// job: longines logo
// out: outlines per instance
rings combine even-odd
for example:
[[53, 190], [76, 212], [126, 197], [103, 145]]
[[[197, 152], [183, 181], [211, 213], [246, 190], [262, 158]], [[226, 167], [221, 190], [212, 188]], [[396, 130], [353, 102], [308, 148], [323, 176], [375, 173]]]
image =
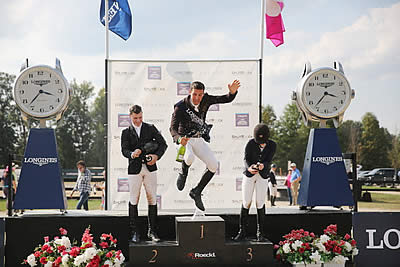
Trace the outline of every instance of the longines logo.
[[343, 160], [343, 158], [341, 157], [331, 157], [325, 156], [327, 157], [312, 157], [312, 162], [319, 162], [327, 165], [328, 166], [333, 163], [338, 162], [342, 162]]
[[147, 119], [146, 121], [149, 123], [163, 123], [164, 121], [164, 119]]
[[34, 80], [30, 82], [36, 85], [42, 86], [47, 84], [50, 83], [50, 80]]
[[127, 72], [129, 71], [115, 71], [115, 73], [114, 71], [115, 75], [135, 75], [135, 72], [131, 71]]
[[232, 135], [232, 140], [236, 140], [251, 139], [252, 137], [252, 135], [247, 135], [241, 134], [243, 135]]
[[251, 106], [254, 104], [250, 102], [233, 102], [232, 105], [235, 106]]
[[187, 255], [188, 258], [194, 259], [211, 258], [216, 258], [216, 253], [214, 252], [203, 253], [195, 252], [189, 252]]
[[116, 102], [115, 107], [128, 107], [132, 106], [132, 103], [117, 103]]
[[252, 74], [252, 71], [232, 71], [232, 74], [235, 75], [247, 75], [245, 74], [250, 75]]
[[128, 202], [125, 200], [115, 200], [114, 199], [113, 204], [118, 205], [122, 204], [126, 204]]
[[166, 88], [162, 87], [144, 87], [144, 91], [157, 92], [161, 92], [166, 90]]
[[24, 163], [28, 163], [40, 166], [41, 168], [41, 166], [53, 163], [57, 163], [57, 158], [39, 158], [41, 157], [35, 158], [31, 158], [32, 157], [28, 158], [24, 158]]
[[206, 91], [210, 92], [215, 91], [213, 92], [218, 91], [222, 91], [223, 89], [223, 87], [217, 86], [213, 86], [211, 87], [206, 87]]

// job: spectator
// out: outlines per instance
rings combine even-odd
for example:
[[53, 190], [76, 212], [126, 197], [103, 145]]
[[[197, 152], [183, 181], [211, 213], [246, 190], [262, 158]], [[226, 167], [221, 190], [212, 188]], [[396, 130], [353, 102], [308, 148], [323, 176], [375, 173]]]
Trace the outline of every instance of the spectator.
[[288, 169], [288, 173], [285, 181], [285, 186], [287, 187], [287, 191], [289, 202], [290, 207], [293, 203], [291, 188], [291, 181], [290, 183], [292, 171], [291, 169]]
[[269, 176], [268, 181], [268, 186], [270, 194], [270, 198], [271, 206], [276, 206], [275, 203], [276, 198], [277, 194], [277, 185], [275, 172], [277, 167], [276, 164], [271, 164]]
[[297, 205], [298, 191], [300, 185], [301, 177], [300, 171], [296, 168], [296, 163], [291, 163], [290, 166], [292, 170], [291, 179], [290, 181], [291, 185], [292, 194], [293, 200], [293, 205]]
[[[10, 186], [9, 187], [8, 178], [9, 168], [7, 165], [4, 171], [1, 179], [4, 195], [6, 199], [8, 199], [8, 195]], [[12, 200], [13, 202], [15, 198], [16, 186], [16, 179], [15, 168], [12, 168], [11, 176], [12, 190], [13, 188], [12, 196]]]
[[74, 191], [79, 191], [80, 193], [80, 197], [77, 205], [76, 208], [81, 210], [82, 204], [85, 210], [89, 210], [88, 203], [89, 196], [91, 189], [91, 180], [92, 176], [90, 171], [86, 168], [86, 163], [82, 160], [81, 160], [77, 162], [78, 174], [78, 176], [76, 184], [74, 188], [71, 193], [71, 198], [73, 195]]

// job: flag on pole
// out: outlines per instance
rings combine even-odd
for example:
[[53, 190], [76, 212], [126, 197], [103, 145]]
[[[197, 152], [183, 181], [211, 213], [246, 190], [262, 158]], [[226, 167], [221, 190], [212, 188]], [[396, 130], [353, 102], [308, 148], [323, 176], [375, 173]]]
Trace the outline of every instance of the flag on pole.
[[267, 0], [267, 4], [265, 17], [266, 21], [266, 38], [271, 40], [272, 43], [277, 47], [282, 44], [284, 43], [283, 32], [285, 32], [285, 30], [281, 14], [281, 12], [284, 6], [283, 2], [274, 0]]
[[[132, 17], [129, 5], [128, 0], [108, 0], [108, 13], [109, 29], [126, 41], [130, 37], [132, 28]], [[101, 0], [100, 15], [100, 22], [105, 26], [105, 0]]]

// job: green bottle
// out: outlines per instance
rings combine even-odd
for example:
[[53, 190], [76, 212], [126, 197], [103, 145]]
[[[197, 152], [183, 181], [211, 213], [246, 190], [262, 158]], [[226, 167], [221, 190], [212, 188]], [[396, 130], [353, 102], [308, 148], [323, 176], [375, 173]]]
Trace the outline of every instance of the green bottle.
[[184, 147], [181, 143], [178, 148], [178, 151], [176, 159], [177, 162], [182, 162], [184, 158], [184, 155], [186, 150], [185, 145]]

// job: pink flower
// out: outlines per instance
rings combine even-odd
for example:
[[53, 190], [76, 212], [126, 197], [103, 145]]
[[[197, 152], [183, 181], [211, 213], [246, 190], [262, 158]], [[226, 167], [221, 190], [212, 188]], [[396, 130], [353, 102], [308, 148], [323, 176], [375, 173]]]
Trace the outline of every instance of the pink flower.
[[42, 251], [46, 251], [49, 247], [46, 243], [45, 245], [43, 245], [41, 249]]
[[42, 257], [40, 260], [41, 265], [42, 264], [46, 264], [48, 260], [47, 259], [46, 257]]
[[344, 237], [346, 240], [350, 239], [352, 237], [348, 234], [347, 233]]
[[111, 251], [107, 253], [106, 256], [106, 257], [111, 258], [113, 255], [112, 251]]
[[45, 236], [44, 239], [45, 243], [49, 242], [49, 236]]
[[100, 246], [104, 249], [109, 247], [108, 243], [106, 242], [102, 242], [98, 245]]
[[80, 248], [78, 247], [73, 247], [70, 252], [69, 254], [74, 257], [78, 256], [80, 251]]
[[36, 251], [35, 253], [34, 251], [34, 256], [36, 257], [40, 257], [41, 255], [40, 251]]
[[67, 233], [68, 233], [66, 229], [62, 228], [59, 228], [60, 234], [63, 235], [67, 235]]

